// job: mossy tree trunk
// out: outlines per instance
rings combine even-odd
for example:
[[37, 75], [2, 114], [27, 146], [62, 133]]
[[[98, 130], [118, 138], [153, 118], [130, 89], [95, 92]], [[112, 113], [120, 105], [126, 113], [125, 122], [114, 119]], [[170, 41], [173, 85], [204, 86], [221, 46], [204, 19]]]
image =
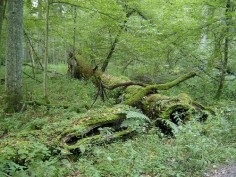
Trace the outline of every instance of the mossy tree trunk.
[[[22, 138], [16, 136], [13, 142], [17, 142], [13, 146], [9, 146], [16, 154], [21, 148], [23, 142], [25, 147], [33, 148], [32, 135], [39, 142], [45, 145], [54, 151], [60, 149], [60, 153], [66, 155], [72, 154], [76, 155], [82, 151], [88, 146], [110, 142], [118, 138], [126, 138], [137, 132], [137, 129], [127, 126], [127, 121], [130, 120], [128, 115], [131, 111], [133, 115], [147, 115], [151, 121], [146, 121], [147, 129], [151, 122], [153, 122], [152, 126], [156, 125], [167, 133], [171, 133], [173, 126], [168, 126], [173, 124], [176, 126], [181, 122], [183, 123], [192, 118], [198, 116], [199, 119], [205, 119], [207, 116], [205, 107], [195, 102], [186, 94], [181, 94], [174, 97], [169, 97], [156, 92], [163, 90], [169, 89], [182, 82], [196, 75], [196, 73], [191, 72], [180, 77], [166, 84], [152, 85], [148, 85], [140, 83], [131, 82], [127, 77], [115, 77], [107, 75], [90, 67], [80, 55], [76, 56], [77, 62], [75, 69], [76, 76], [77, 76], [92, 80], [97, 87], [98, 82], [106, 89], [110, 89], [110, 90], [122, 87], [121, 93], [119, 96], [121, 99], [120, 103], [112, 107], [105, 107], [94, 110], [90, 110], [86, 113], [70, 119], [65, 119], [58, 122], [46, 124], [45, 126], [38, 128], [30, 133], [30, 139], [26, 140], [24, 132], [22, 134]], [[4, 148], [7, 142], [0, 144], [0, 152], [4, 152]], [[141, 119], [139, 116], [134, 117], [134, 122]], [[132, 107], [139, 108], [142, 112], [142, 113], [134, 111], [138, 111]], [[17, 159], [16, 155], [14, 155], [10, 158]]]
[[220, 67], [221, 72], [219, 80], [218, 88], [215, 97], [215, 99], [219, 100], [222, 94], [223, 89], [225, 82], [225, 77], [227, 73], [227, 71], [229, 55], [230, 37], [229, 37], [231, 25], [232, 17], [231, 12], [232, 14], [232, 4], [230, 0], [227, 0], [225, 14], [225, 24], [226, 22], [225, 33], [223, 55], [223, 59], [221, 69]]
[[[1, 0], [0, 3], [0, 49], [1, 49], [2, 35], [1, 36], [2, 32], [2, 28], [4, 17], [5, 12], [6, 2], [5, 0]], [[1, 60], [3, 58], [0, 58], [0, 63], [0, 65], [2, 61]], [[3, 56], [0, 56], [1, 57]]]
[[20, 111], [21, 109], [22, 91], [22, 70], [23, 48], [23, 0], [10, 0], [12, 1], [8, 1], [8, 7], [7, 11], [8, 15], [7, 22], [7, 34], [6, 57], [6, 109], [4, 109], [8, 112]]
[[[126, 106], [139, 108], [142, 112], [155, 122], [158, 127], [165, 129], [165, 132], [170, 133], [171, 129], [167, 126], [164, 125], [161, 119], [170, 121], [177, 125], [180, 121], [184, 122], [192, 118], [195, 113], [199, 115], [198, 119], [204, 119], [208, 116], [205, 113], [206, 108], [200, 104], [196, 103], [186, 94], [181, 94], [175, 97], [169, 97], [158, 93], [158, 91], [169, 89], [197, 75], [195, 72], [190, 72], [172, 81], [165, 84], [159, 84], [149, 85], [141, 83], [132, 82], [128, 77], [115, 77], [93, 69], [89, 65], [83, 58], [81, 55], [77, 55], [76, 57], [77, 64], [75, 67], [75, 77], [80, 78], [91, 79], [94, 84], [98, 87], [102, 85], [104, 89], [112, 90], [118, 88], [123, 88], [118, 96], [120, 101], [117, 106], [103, 110], [99, 117], [90, 119], [90, 115], [88, 120], [84, 120], [85, 126], [80, 124], [76, 125], [72, 128], [70, 127], [68, 130], [61, 134], [60, 138], [64, 148], [70, 151], [73, 151], [86, 144], [98, 144], [105, 141], [109, 141], [115, 138], [121, 138], [135, 131], [131, 129], [122, 129], [120, 126], [126, 115], [118, 113], [121, 107], [125, 107]], [[99, 127], [116, 127], [113, 134], [105, 137], [97, 133]], [[81, 128], [83, 133], [80, 132]]]

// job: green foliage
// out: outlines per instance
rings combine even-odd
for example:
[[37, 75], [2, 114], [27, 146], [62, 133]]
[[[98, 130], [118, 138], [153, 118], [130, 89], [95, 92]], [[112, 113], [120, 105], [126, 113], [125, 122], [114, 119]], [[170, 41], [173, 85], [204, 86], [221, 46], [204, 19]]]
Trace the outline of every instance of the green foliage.
[[160, 123], [158, 124], [161, 124], [163, 128], [162, 127], [163, 131], [164, 131], [168, 132], [174, 135], [176, 135], [179, 131], [178, 125], [172, 122], [171, 120], [167, 119], [163, 119], [160, 118], [156, 120]]
[[121, 110], [121, 114], [125, 114], [126, 115], [126, 119], [122, 122], [121, 127], [126, 127], [131, 128], [135, 130], [139, 130], [146, 126], [147, 123], [151, 123], [150, 119], [145, 115], [138, 110], [134, 110], [130, 109], [132, 110], [122, 111]]
[[[87, 176], [139, 176], [143, 175], [156, 176], [200, 176], [209, 168], [217, 166], [221, 163], [227, 163], [233, 160], [236, 160], [235, 152], [235, 142], [234, 137], [235, 133], [234, 128], [236, 124], [235, 119], [225, 117], [225, 114], [221, 114], [216, 117], [211, 118], [204, 123], [197, 122], [193, 120], [188, 123], [184, 126], [179, 126], [179, 131], [175, 139], [166, 138], [161, 135], [154, 127], [148, 134], [139, 135], [131, 140], [125, 142], [117, 142], [107, 146], [94, 148], [91, 159], [91, 154], [84, 155], [78, 160], [79, 170]], [[231, 114], [232, 118], [236, 115], [235, 111]]]
[[73, 170], [70, 162], [66, 159], [59, 160], [58, 158], [52, 158], [52, 159], [41, 161], [43, 160], [37, 160], [33, 162], [27, 167], [19, 165], [11, 161], [8, 161], [7, 164], [1, 164], [1, 169], [6, 169], [6, 165], [7, 166], [7, 170], [5, 171], [1, 171], [0, 169], [0, 175], [2, 176], [6, 176], [6, 174], [8, 174], [12, 176], [17, 176], [21, 177], [34, 176], [34, 177], [41, 176], [46, 176], [51, 177], [58, 176], [62, 176], [70, 174], [72, 170]]
[[[105, 144], [91, 148], [88, 146], [79, 147], [83, 153], [77, 158], [73, 157], [74, 161], [68, 160], [60, 153], [60, 148], [54, 146], [52, 150], [46, 145], [51, 142], [47, 138], [48, 134], [55, 133], [55, 138], [62, 129], [69, 128], [70, 124], [67, 124], [75, 117], [84, 117], [87, 113], [79, 114], [76, 112], [86, 112], [89, 105], [93, 102], [93, 98], [96, 92], [90, 81], [80, 81], [69, 78], [65, 76], [54, 75], [49, 79], [50, 91], [50, 100], [52, 104], [59, 104], [70, 105], [69, 110], [56, 107], [48, 109], [47, 107], [34, 105], [28, 106], [25, 112], [6, 115], [1, 112], [0, 133], [1, 138], [0, 141], [0, 167], [1, 171], [0, 176], [6, 174], [13, 176], [64, 176], [72, 174], [80, 174], [86, 176], [139, 176], [144, 175], [157, 176], [161, 174], [165, 176], [199, 176], [209, 168], [232, 160], [236, 160], [235, 153], [236, 132], [235, 129], [236, 123], [235, 118], [236, 112], [234, 102], [225, 102], [219, 103], [218, 108], [217, 116], [213, 116], [203, 123], [192, 120], [185, 125], [177, 126], [168, 121], [169, 125], [174, 131], [175, 138], [167, 137], [156, 128], [147, 131], [145, 125], [150, 122], [149, 118], [142, 114], [139, 110], [128, 107], [120, 109], [120, 114], [124, 114], [127, 118], [123, 125], [136, 130], [141, 133], [126, 141], [117, 141], [111, 144]], [[24, 93], [29, 95], [24, 99], [31, 100], [40, 100], [43, 91], [39, 84], [29, 78], [25, 77]], [[105, 136], [113, 135], [113, 129], [109, 128], [102, 128], [99, 132]], [[98, 100], [94, 107], [99, 108], [105, 104]], [[177, 93], [179, 88], [183, 93], [184, 85], [174, 90], [172, 94]], [[96, 117], [103, 112], [91, 111]], [[196, 84], [195, 81], [188, 81], [188, 84]], [[41, 74], [37, 74], [37, 78], [41, 78]], [[228, 104], [228, 108], [224, 107]], [[12, 157], [17, 157], [17, 160]]]
[[[50, 103], [56, 107], [49, 108], [44, 105], [25, 105], [26, 111], [7, 115], [3, 112], [4, 102], [4, 67], [0, 66], [0, 176], [65, 176], [69, 175], [100, 176], [201, 176], [204, 171], [213, 166], [235, 160], [236, 125], [235, 96], [235, 51], [234, 45], [235, 29], [235, 11], [225, 15], [225, 1], [219, 0], [168, 0], [139, 0], [119, 1], [115, 0], [85, 1], [64, 0], [77, 6], [76, 16], [72, 6], [68, 4], [54, 3], [50, 5], [49, 63], [57, 65], [49, 65], [49, 97]], [[124, 74], [128, 76], [141, 75], [147, 75], [156, 83], [170, 79], [189, 70], [197, 70], [198, 76], [162, 94], [175, 95], [184, 92], [190, 95], [196, 100], [218, 108], [218, 114], [209, 118], [206, 122], [202, 123], [193, 120], [185, 125], [178, 126], [168, 120], [162, 120], [173, 132], [175, 139], [167, 137], [156, 128], [152, 128], [147, 134], [145, 125], [151, 121], [138, 110], [129, 109], [119, 112], [127, 117], [121, 126], [139, 130], [142, 134], [124, 142], [120, 141], [107, 145], [94, 147], [91, 153], [85, 151], [90, 147], [80, 146], [82, 154], [78, 160], [73, 162], [63, 157], [60, 153], [60, 148], [51, 149], [47, 146], [51, 140], [46, 138], [51, 132], [55, 139], [60, 131], [69, 127], [68, 122], [75, 117], [83, 117], [90, 108], [94, 100], [97, 91], [90, 81], [72, 79], [66, 76], [66, 51], [71, 50], [75, 42], [75, 48], [93, 65], [101, 64], [107, 55], [122, 26], [127, 21], [126, 26], [118, 37], [118, 42], [107, 72], [120, 76]], [[33, 55], [36, 61], [40, 60], [40, 45], [43, 49], [45, 1], [39, 6], [33, 5], [34, 1], [26, 0], [24, 14], [24, 27], [36, 52]], [[223, 96], [226, 101], [216, 103], [213, 99], [220, 73], [218, 68], [221, 68], [223, 52], [223, 40], [226, 36], [230, 38], [229, 55], [229, 63], [233, 75], [227, 76]], [[33, 76], [31, 68], [24, 66], [23, 87], [24, 101], [43, 101], [43, 87], [41, 83], [29, 78], [26, 74]], [[115, 101], [111, 98], [104, 103], [99, 99], [92, 108], [99, 108], [105, 105], [112, 105]], [[25, 62], [31, 62], [28, 41], [25, 40]], [[225, 32], [226, 27], [225, 18], [232, 15], [232, 21], [229, 34]], [[100, 133], [105, 136], [113, 134], [113, 129], [107, 127], [99, 129]], [[42, 73], [36, 72], [35, 76], [37, 80], [42, 81], [43, 77]], [[128, 20], [126, 14], [133, 9], [137, 10]], [[4, 45], [6, 27], [4, 22], [2, 39]], [[64, 109], [56, 105], [67, 105], [69, 109]], [[95, 116], [99, 116], [99, 112], [94, 111]], [[109, 97], [116, 92], [108, 93]], [[0, 58], [4, 58], [3, 53]], [[43, 14], [39, 17], [39, 13]]]

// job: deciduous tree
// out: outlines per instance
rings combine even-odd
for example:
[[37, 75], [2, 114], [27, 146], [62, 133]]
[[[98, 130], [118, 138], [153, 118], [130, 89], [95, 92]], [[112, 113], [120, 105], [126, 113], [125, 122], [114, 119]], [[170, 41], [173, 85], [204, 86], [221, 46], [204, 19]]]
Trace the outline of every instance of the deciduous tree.
[[22, 91], [22, 69], [23, 47], [23, 0], [11, 0], [8, 2], [7, 17], [7, 41], [6, 48], [7, 46], [6, 53], [6, 112], [20, 111], [21, 109]]

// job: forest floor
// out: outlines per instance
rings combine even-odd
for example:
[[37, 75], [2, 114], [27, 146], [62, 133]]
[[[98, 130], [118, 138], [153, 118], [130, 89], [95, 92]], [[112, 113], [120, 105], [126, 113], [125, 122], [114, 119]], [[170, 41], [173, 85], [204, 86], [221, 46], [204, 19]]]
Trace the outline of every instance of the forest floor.
[[224, 166], [223, 166], [219, 168], [212, 170], [208, 173], [205, 174], [204, 177], [236, 177], [236, 165], [235, 163], [230, 165]]
[[[94, 101], [97, 90], [90, 81], [72, 79], [65, 75], [66, 71], [66, 66], [57, 67], [49, 66], [50, 70], [55, 70], [64, 75], [59, 75], [55, 73], [49, 73], [49, 98], [52, 105], [69, 105], [68, 109], [59, 108], [57, 107], [48, 109], [46, 106], [28, 105], [26, 111], [10, 115], [6, 115], [3, 111], [4, 84], [0, 84], [0, 138], [0, 176], [45, 176], [49, 177], [58, 176], [71, 176], [76, 175], [93, 177], [108, 176], [159, 176], [163, 177], [176, 176], [182, 177], [186, 176], [197, 177], [201, 176], [210, 177], [230, 177], [235, 176], [236, 168], [235, 164], [236, 160], [236, 101], [225, 100], [213, 105], [217, 114], [208, 118], [204, 123], [192, 120], [185, 125], [179, 127], [178, 133], [174, 137], [170, 137], [163, 134], [158, 128], [154, 127], [143, 133], [138, 134], [125, 140], [118, 140], [111, 143], [105, 143], [99, 146], [93, 146], [89, 145], [84, 147], [84, 152], [74, 157], [66, 157], [61, 154], [57, 154], [51, 151], [44, 142], [37, 141], [38, 137], [32, 136], [41, 130], [48, 130], [52, 129], [65, 120], [71, 120], [86, 115]], [[24, 74], [24, 84], [23, 88], [25, 101], [42, 101], [43, 95], [43, 83], [33, 80]], [[105, 107], [114, 105], [114, 99], [107, 99], [105, 103], [98, 99], [91, 110], [98, 110]], [[25, 141], [17, 142], [19, 150], [15, 155], [15, 147], [11, 148], [14, 138], [23, 137], [36, 142], [25, 147]], [[188, 92], [186, 87], [178, 87], [173, 90], [174, 95], [184, 91]], [[13, 160], [9, 160], [9, 157], [19, 157], [25, 160], [25, 164], [19, 163]], [[38, 80], [42, 81], [43, 75], [41, 72], [36, 75]], [[4, 70], [0, 67], [0, 79], [4, 77]], [[100, 133], [109, 133], [109, 130], [103, 129]], [[30, 69], [24, 68], [25, 72], [30, 73]], [[108, 93], [108, 97], [112, 95], [112, 93]], [[205, 93], [195, 93], [200, 95]], [[8, 142], [8, 146], [4, 145]]]

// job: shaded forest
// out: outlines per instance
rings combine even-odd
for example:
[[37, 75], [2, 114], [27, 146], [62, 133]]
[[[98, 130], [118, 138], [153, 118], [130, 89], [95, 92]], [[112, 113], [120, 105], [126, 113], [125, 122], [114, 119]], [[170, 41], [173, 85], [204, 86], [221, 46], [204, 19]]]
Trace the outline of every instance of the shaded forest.
[[235, 141], [236, 129], [235, 88], [236, 84], [235, 41], [235, 17], [236, 3], [232, 0], [167, 0], [102, 0], [98, 1], [70, 0], [0, 0], [0, 7], [0, 94], [0, 176], [71, 176], [206, 176], [213, 170], [235, 163], [236, 157]]

